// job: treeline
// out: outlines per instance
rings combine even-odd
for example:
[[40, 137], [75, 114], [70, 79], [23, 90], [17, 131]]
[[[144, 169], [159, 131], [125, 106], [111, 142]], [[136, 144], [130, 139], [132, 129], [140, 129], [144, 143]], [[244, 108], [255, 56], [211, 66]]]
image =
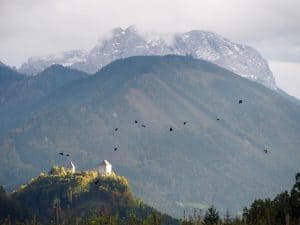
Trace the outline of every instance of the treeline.
[[244, 208], [243, 212], [243, 216], [247, 224], [253, 224], [261, 225], [259, 224], [270, 225], [279, 225], [283, 224], [290, 225], [300, 225], [300, 173], [298, 173], [295, 178], [295, 184], [290, 192], [286, 191], [279, 194], [272, 200], [270, 199], [259, 200], [255, 200], [249, 208]]
[[241, 216], [232, 217], [228, 211], [227, 211], [224, 217], [225, 218], [221, 218], [216, 208], [212, 206], [208, 209], [204, 216], [198, 215], [195, 213], [194, 215], [187, 218], [183, 218], [181, 222], [182, 225], [300, 225], [300, 173], [298, 173], [295, 178], [295, 183], [292, 188], [290, 192], [286, 191], [279, 194], [273, 199], [257, 199], [251, 204], [249, 208], [245, 207]]

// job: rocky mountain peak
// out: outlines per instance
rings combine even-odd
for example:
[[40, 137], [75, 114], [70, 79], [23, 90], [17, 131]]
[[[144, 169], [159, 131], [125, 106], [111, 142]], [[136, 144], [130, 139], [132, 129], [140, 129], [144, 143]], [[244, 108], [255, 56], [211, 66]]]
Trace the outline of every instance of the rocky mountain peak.
[[213, 32], [208, 31], [194, 30], [183, 33], [175, 33], [172, 43], [169, 44], [161, 38], [153, 38], [147, 39], [140, 34], [135, 26], [131, 26], [125, 29], [119, 27], [112, 30], [112, 36], [88, 51], [77, 50], [65, 52], [61, 54], [52, 55], [44, 57], [37, 57], [31, 58], [21, 66], [20, 71], [30, 75], [35, 74], [53, 64], [60, 64], [93, 74], [109, 63], [117, 59], [133, 56], [144, 55], [163, 55], [172, 54], [185, 55], [189, 54], [196, 58], [206, 60], [214, 63], [236, 73], [241, 76], [260, 83], [272, 89], [277, 89], [275, 80], [266, 60], [261, 56], [259, 52], [249, 46], [235, 43]]

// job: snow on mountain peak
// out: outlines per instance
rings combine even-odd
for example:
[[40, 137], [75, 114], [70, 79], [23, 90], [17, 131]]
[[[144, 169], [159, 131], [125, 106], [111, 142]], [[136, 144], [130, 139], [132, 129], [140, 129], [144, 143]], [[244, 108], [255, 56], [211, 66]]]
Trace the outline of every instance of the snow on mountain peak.
[[189, 54], [196, 58], [207, 60], [234, 72], [243, 77], [259, 82], [272, 89], [276, 89], [275, 80], [266, 60], [254, 49], [250, 47], [232, 42], [218, 34], [208, 31], [193, 30], [185, 33], [178, 33], [173, 36], [172, 42], [166, 42], [162, 37], [146, 38], [138, 32], [135, 26], [131, 26], [125, 29], [119, 27], [112, 30], [111, 36], [103, 40], [88, 52], [80, 50], [69, 51], [57, 54], [40, 57], [33, 57], [21, 66], [20, 71], [27, 74], [32, 75], [36, 74], [52, 64], [60, 64], [90, 73], [94, 73], [102, 67], [117, 59], [131, 56], [142, 55], [158, 55], [175, 54], [184, 55]]
[[27, 62], [23, 64], [22, 65], [19, 70], [20, 72], [25, 74], [28, 75], [35, 75], [42, 71], [46, 68], [54, 64], [60, 64], [64, 66], [70, 66], [77, 62], [83, 62], [85, 61], [88, 54], [88, 51], [82, 50], [70, 50], [72, 51], [67, 51], [55, 54], [51, 54], [44, 56], [36, 56], [29, 58]]

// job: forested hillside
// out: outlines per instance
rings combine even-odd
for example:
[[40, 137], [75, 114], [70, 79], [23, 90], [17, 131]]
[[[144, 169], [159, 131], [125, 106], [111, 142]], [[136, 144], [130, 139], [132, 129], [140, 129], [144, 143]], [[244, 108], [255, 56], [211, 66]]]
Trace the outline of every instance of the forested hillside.
[[101, 223], [116, 224], [126, 224], [130, 223], [138, 224], [142, 223], [151, 225], [154, 222], [166, 225], [171, 224], [178, 225], [179, 221], [148, 206], [138, 199], [133, 196], [126, 178], [113, 174], [99, 176], [96, 171], [85, 171], [73, 173], [63, 167], [54, 166], [48, 174], [41, 173], [38, 177], [33, 179], [27, 184], [20, 187], [9, 196], [1, 194], [6, 200], [1, 199], [0, 204], [0, 222], [9, 221], [16, 223], [15, 221], [32, 223], [36, 221], [43, 224], [97, 224]]
[[[58, 154], [62, 151], [70, 153], [70, 157], [78, 168], [83, 169], [96, 168], [102, 159], [108, 159], [112, 164], [114, 170], [128, 178], [136, 195], [155, 208], [179, 217], [184, 209], [207, 209], [212, 203], [224, 211], [228, 208], [238, 211], [256, 198], [272, 197], [277, 193], [290, 188], [293, 182], [290, 175], [299, 171], [300, 151], [300, 106], [263, 86], [245, 79], [212, 63], [181, 56], [149, 56], [147, 57], [134, 57], [118, 60], [105, 67], [94, 75], [67, 82], [56, 88], [28, 108], [30, 113], [20, 113], [21, 120], [0, 139], [0, 182], [11, 189], [55, 164], [63, 165], [68, 162]], [[73, 74], [67, 69], [61, 68], [62, 74]], [[0, 117], [1, 123], [5, 125], [4, 117]], [[39, 85], [32, 90], [42, 89]], [[6, 106], [2, 110], [9, 110]]]

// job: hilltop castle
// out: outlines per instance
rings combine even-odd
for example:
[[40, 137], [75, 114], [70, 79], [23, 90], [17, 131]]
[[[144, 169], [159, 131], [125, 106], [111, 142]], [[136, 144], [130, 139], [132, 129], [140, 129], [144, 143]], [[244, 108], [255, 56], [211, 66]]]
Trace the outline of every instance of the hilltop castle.
[[[106, 160], [103, 160], [100, 164], [98, 168], [98, 174], [99, 176], [104, 175], [110, 175], [112, 172], [112, 166], [110, 162]], [[75, 172], [76, 168], [72, 161], [71, 160], [67, 168], [69, 172], [70, 171], [73, 175]]]

